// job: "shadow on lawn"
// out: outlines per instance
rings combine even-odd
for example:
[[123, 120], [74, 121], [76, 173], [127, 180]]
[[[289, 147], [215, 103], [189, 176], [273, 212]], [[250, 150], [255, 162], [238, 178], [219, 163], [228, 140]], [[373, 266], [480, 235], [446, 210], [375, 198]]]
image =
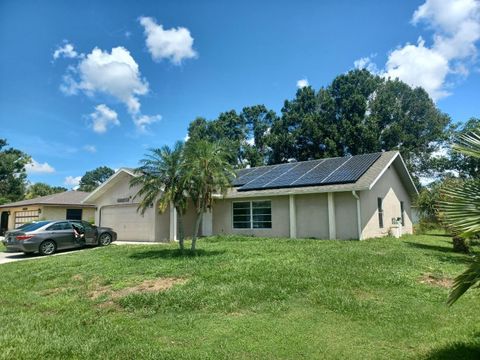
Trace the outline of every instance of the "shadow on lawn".
[[[463, 264], [469, 264], [474, 260], [466, 254], [457, 253], [453, 251], [453, 247], [451, 243], [449, 247], [443, 246], [425, 244], [421, 243], [409, 242], [404, 242], [409, 246], [414, 247], [420, 249], [433, 251], [438, 253], [432, 253], [431, 256], [435, 256], [440, 260], [444, 262]], [[448, 256], [445, 254], [451, 254], [456, 256]], [[471, 255], [476, 254], [474, 251]]]
[[138, 259], [154, 259], [161, 258], [165, 259], [184, 258], [207, 257], [221, 255], [226, 251], [215, 251], [199, 249], [192, 253], [190, 250], [184, 250], [183, 252], [178, 249], [162, 249], [160, 250], [151, 250], [132, 254], [129, 258]]
[[434, 350], [426, 356], [425, 360], [449, 360], [453, 359], [472, 360], [476, 360], [480, 359], [480, 343], [472, 344], [459, 343], [455, 343], [446, 347]]
[[421, 249], [428, 250], [432, 250], [441, 252], [446, 253], [454, 253], [452, 246], [450, 242], [450, 247], [434, 245], [412, 242], [405, 242], [407, 245]]

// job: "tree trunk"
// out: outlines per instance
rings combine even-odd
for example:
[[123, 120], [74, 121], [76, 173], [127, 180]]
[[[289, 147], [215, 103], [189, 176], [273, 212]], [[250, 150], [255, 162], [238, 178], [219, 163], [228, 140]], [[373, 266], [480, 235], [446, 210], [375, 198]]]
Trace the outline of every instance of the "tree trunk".
[[181, 214], [181, 210], [180, 212], [177, 208], [178, 229], [179, 245], [180, 250], [183, 251], [184, 249], [184, 236], [185, 232], [184, 231], [184, 226], [183, 217]]
[[455, 252], [468, 253], [470, 252], [469, 240], [461, 237], [459, 236], [454, 236], [452, 240], [453, 240], [453, 249]]
[[197, 213], [197, 217], [195, 222], [195, 226], [192, 238], [191, 250], [193, 253], [196, 249], [196, 241], [197, 239], [200, 226], [203, 216], [203, 212], [199, 212], [201, 213]]

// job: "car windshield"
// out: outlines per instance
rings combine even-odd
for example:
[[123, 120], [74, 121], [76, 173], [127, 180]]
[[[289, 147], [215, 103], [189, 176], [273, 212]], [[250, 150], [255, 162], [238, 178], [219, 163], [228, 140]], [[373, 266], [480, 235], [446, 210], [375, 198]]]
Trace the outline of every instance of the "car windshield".
[[21, 230], [25, 232], [33, 231], [38, 229], [51, 222], [47, 221], [40, 221], [35, 223], [27, 224], [24, 225], [20, 228], [16, 230]]

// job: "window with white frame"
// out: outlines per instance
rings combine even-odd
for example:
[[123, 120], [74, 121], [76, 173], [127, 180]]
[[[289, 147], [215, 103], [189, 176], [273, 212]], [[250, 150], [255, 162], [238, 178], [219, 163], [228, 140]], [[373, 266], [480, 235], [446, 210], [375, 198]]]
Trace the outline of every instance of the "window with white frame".
[[264, 201], [249, 201], [233, 202], [233, 228], [238, 229], [268, 229], [272, 228], [271, 201], [266, 200]]

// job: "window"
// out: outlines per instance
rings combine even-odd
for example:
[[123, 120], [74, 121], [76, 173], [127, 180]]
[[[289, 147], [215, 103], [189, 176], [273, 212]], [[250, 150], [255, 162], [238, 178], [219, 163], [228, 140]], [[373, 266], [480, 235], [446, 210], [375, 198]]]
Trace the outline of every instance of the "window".
[[400, 205], [401, 217], [401, 225], [404, 226], [405, 226], [404, 208], [404, 202], [402, 201], [400, 201]]
[[82, 220], [82, 209], [67, 209], [66, 212], [66, 219], [69, 220]]
[[272, 228], [271, 207], [271, 201], [248, 201], [244, 202], [233, 202], [233, 228], [238, 229], [267, 229]]
[[70, 230], [72, 229], [71, 225], [67, 222], [60, 222], [52, 225], [45, 230], [49, 231], [64, 230]]
[[378, 196], [377, 201], [378, 213], [379, 227], [382, 228], [384, 227], [383, 210], [383, 199], [379, 197]]

